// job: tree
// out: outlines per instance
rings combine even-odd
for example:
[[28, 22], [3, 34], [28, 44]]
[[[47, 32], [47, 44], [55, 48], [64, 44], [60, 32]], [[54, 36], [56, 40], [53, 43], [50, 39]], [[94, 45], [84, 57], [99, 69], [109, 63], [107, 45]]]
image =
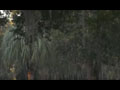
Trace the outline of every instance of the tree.
[[97, 10], [93, 12], [91, 12], [91, 18], [90, 16], [88, 20], [89, 30], [91, 30], [91, 32], [89, 34], [91, 38], [91, 43], [88, 45], [91, 45], [89, 49], [90, 49], [92, 55], [92, 52], [95, 56], [96, 57], [95, 62], [96, 62], [95, 66], [96, 70], [95, 69], [96, 73], [97, 79], [100, 79], [101, 68], [102, 68], [101, 66], [103, 63], [109, 65], [113, 64], [114, 61], [117, 62], [114, 60], [111, 60], [111, 58], [115, 55], [117, 57], [119, 56], [117, 56], [119, 52], [116, 51], [119, 50], [119, 42], [115, 42], [118, 41], [119, 41], [119, 16], [120, 12], [118, 10], [112, 11], [114, 10], [103, 10], [97, 11]]
[[[10, 19], [13, 25], [10, 25], [6, 31], [4, 36], [2, 40], [2, 45], [1, 49], [2, 54], [2, 58], [1, 62], [4, 63], [4, 68], [7, 74], [10, 78], [17, 77], [17, 79], [27, 79], [27, 74], [30, 80], [33, 76], [33, 79], [103, 79], [103, 76], [101, 75], [104, 71], [102, 70], [104, 65], [113, 66], [113, 67], [119, 64], [120, 43], [119, 42], [120, 34], [119, 30], [120, 18], [120, 11], [118, 10], [112, 11], [114, 10], [82, 10], [76, 11], [78, 10], [5, 10], [6, 16], [1, 18], [2, 26], [4, 26]], [[111, 77], [106, 77], [109, 78]]]
[[[34, 13], [34, 11], [30, 12], [31, 11], [20, 12], [22, 11], [17, 11], [13, 16], [13, 18], [14, 26], [13, 26], [7, 31], [6, 32], [3, 39], [2, 46], [3, 58], [2, 58], [6, 71], [7, 69], [10, 73], [9, 69], [14, 65], [15, 69], [16, 69], [15, 71], [17, 75], [15, 76], [19, 76], [19, 72], [20, 74], [22, 70], [25, 70], [21, 73], [34, 72], [34, 65], [37, 69], [40, 59], [42, 63], [42, 59], [47, 58], [46, 54], [49, 53], [49, 44], [47, 44], [47, 40], [43, 39], [42, 38], [38, 33], [35, 33], [35, 31], [39, 30], [34, 28], [37, 28], [36, 24], [34, 25], [35, 18], [30, 16], [30, 14]], [[25, 74], [25, 79], [27, 76], [27, 74]], [[19, 17], [18, 14], [21, 14]], [[24, 15], [24, 16], [22, 15], [23, 13]], [[32, 24], [32, 28], [31, 26]], [[27, 15], [29, 16], [26, 16]], [[35, 35], [36, 34], [38, 35]]]

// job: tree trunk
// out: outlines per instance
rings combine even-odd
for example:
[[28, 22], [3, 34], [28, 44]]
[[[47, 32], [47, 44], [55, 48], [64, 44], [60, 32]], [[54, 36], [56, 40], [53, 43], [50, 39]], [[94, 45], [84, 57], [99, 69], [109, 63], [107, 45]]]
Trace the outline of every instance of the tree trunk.
[[[35, 11], [33, 10], [22, 10], [22, 11], [24, 15], [25, 21], [24, 25], [25, 23], [25, 27], [26, 31], [25, 29], [26, 35], [26, 44], [29, 46], [30, 50], [30, 55], [28, 60], [26, 60], [27, 66], [27, 72], [32, 72], [31, 69], [32, 65], [31, 67], [30, 59], [32, 58], [32, 43], [34, 42], [37, 31], [37, 26], [38, 28], [35, 14]], [[30, 78], [29, 76], [28, 78]]]

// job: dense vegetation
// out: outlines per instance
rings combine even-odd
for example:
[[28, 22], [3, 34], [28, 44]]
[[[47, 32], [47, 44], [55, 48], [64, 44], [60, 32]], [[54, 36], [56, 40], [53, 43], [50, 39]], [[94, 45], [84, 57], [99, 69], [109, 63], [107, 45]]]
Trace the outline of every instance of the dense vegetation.
[[[98, 80], [102, 80], [106, 79], [108, 80], [113, 79], [117, 80], [120, 79], [120, 61], [119, 63], [120, 55], [120, 11], [118, 10], [4, 10], [7, 16], [1, 17], [0, 20], [0, 26], [5, 27], [2, 31], [3, 34], [0, 34], [0, 79], [6, 80], [25, 80], [29, 79], [38, 80], [44, 79], [55, 80], [94, 80], [92, 79]], [[12, 18], [11, 25], [9, 18]]]

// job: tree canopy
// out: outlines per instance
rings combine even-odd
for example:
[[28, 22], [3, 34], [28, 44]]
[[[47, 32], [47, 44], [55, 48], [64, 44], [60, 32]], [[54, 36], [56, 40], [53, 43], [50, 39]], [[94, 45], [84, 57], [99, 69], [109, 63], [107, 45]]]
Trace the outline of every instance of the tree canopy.
[[119, 65], [120, 65], [119, 59], [120, 57], [120, 45], [119, 41], [120, 37], [120, 10], [3, 10], [0, 14], [0, 26], [4, 27], [4, 30], [1, 31], [5, 33], [0, 37], [1, 41], [0, 58], [1, 65], [0, 74], [1, 79], [16, 79], [55, 79], [81, 79], [99, 79], [97, 80], [106, 79], [120, 79], [119, 75], [120, 71]]

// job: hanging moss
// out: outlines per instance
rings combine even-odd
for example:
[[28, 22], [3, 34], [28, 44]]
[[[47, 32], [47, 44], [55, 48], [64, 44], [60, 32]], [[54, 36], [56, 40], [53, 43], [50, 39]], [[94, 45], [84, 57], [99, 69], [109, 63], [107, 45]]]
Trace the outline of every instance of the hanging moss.
[[[3, 36], [2, 48], [1, 46], [2, 50], [2, 57], [3, 63], [7, 71], [10, 72], [10, 67], [11, 69], [12, 65], [15, 65], [16, 73], [16, 74], [20, 72], [21, 72], [22, 68], [26, 68], [28, 62], [30, 66], [33, 71], [36, 69], [40, 70], [37, 68], [40, 67], [44, 65], [45, 63], [50, 62], [47, 60], [50, 60], [51, 49], [49, 48], [51, 47], [50, 44], [48, 44], [46, 40], [41, 38], [38, 36], [37, 35], [37, 40], [32, 43], [32, 48], [29, 47], [29, 45], [26, 45], [25, 40], [25, 38], [14, 39], [18, 36], [16, 35], [12, 32], [11, 31], [11, 30], [7, 31], [6, 30], [4, 37]], [[32, 55], [31, 57], [33, 58], [29, 58], [30, 56], [30, 50], [32, 50]]]

